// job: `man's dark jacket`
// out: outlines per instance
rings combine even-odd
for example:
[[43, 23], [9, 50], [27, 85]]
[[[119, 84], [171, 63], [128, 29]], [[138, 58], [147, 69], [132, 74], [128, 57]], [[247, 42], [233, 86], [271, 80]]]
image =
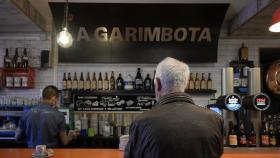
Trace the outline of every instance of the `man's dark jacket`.
[[223, 120], [219, 115], [212, 111], [194, 104], [193, 100], [186, 93], [172, 93], [161, 98], [153, 109], [141, 115], [131, 124], [129, 141], [126, 147], [124, 157], [127, 158], [217, 158], [221, 156], [223, 152]]

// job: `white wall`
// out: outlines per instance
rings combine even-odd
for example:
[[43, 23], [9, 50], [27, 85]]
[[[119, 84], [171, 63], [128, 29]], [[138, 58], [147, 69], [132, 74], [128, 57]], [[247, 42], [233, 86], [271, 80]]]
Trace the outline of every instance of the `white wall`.
[[[221, 93], [221, 71], [222, 67], [228, 66], [230, 61], [237, 59], [238, 55], [238, 51], [243, 41], [249, 49], [249, 60], [254, 60], [255, 65], [258, 66], [259, 62], [258, 52], [259, 54], [259, 48], [265, 48], [280, 47], [280, 40], [272, 39], [226, 39], [224, 38], [219, 40], [218, 49], [218, 63], [189, 64], [192, 72], [197, 72], [201, 73], [204, 72], [208, 73], [208, 72], [212, 73], [212, 79], [214, 83], [214, 88], [216, 88], [217, 92], [215, 96], [211, 96], [193, 95], [195, 102], [200, 105], [207, 105], [210, 97], [218, 97]], [[134, 76], [138, 67], [142, 68], [143, 72], [143, 77], [148, 73], [153, 74], [153, 70], [155, 69], [156, 64], [80, 64], [60, 63], [58, 66], [52, 69], [36, 69], [36, 76], [35, 89], [20, 90], [14, 89], [4, 89], [0, 90], [0, 96], [7, 95], [38, 95], [43, 87], [47, 85], [52, 84], [56, 85], [61, 89], [61, 84], [63, 72], [78, 72], [78, 74], [81, 72], [91, 72], [102, 72], [103, 76], [107, 71], [110, 75], [111, 70], [115, 72], [115, 77], [119, 73], [125, 74], [129, 73]], [[46, 40], [41, 38], [28, 38], [28, 34], [24, 39], [19, 40], [11, 39], [3, 39], [0, 34], [0, 67], [4, 66], [3, 65], [3, 57], [5, 53], [5, 48], [26, 47], [31, 48], [31, 51], [32, 61], [30, 62], [37, 63], [33, 65], [37, 67], [41, 64], [39, 62], [41, 50], [51, 50], [51, 44], [50, 40]], [[10, 56], [14, 56], [11, 53]]]

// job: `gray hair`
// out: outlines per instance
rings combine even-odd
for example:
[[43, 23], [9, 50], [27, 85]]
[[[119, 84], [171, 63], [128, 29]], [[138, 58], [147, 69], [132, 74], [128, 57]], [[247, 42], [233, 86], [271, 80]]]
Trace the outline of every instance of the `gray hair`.
[[187, 87], [190, 73], [189, 66], [185, 63], [170, 57], [168, 57], [163, 60], [157, 65], [155, 77], [160, 79], [162, 87], [163, 92], [167, 93], [178, 92], [184, 92], [184, 91]]

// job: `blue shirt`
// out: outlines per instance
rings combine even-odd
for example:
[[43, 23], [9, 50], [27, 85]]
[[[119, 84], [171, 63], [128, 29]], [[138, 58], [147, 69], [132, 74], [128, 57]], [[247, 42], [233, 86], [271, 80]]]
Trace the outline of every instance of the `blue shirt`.
[[47, 147], [53, 147], [51, 148], [58, 147], [59, 145], [59, 133], [62, 132], [66, 132], [67, 129], [65, 121], [64, 115], [56, 109], [47, 104], [41, 104], [37, 106], [24, 113], [19, 123], [19, 127], [23, 130], [23, 134], [26, 136], [27, 140], [28, 147], [33, 148], [37, 145], [47, 145]]

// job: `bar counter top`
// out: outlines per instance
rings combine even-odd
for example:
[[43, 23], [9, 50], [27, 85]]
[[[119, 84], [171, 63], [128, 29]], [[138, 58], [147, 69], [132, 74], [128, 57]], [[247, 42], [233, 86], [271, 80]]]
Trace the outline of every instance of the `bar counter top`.
[[[122, 158], [123, 156], [123, 152], [119, 150], [115, 149], [53, 149], [54, 151], [54, 156], [51, 157], [54, 158]], [[223, 158], [246, 158], [250, 157], [251, 158], [279, 158], [280, 156], [280, 148], [278, 147], [276, 148], [225, 148], [225, 151], [222, 157]], [[0, 149], [0, 157], [3, 158], [31, 158], [31, 155], [34, 151], [34, 149], [20, 149], [16, 148], [14, 149], [10, 149], [6, 148], [8, 149]]]

